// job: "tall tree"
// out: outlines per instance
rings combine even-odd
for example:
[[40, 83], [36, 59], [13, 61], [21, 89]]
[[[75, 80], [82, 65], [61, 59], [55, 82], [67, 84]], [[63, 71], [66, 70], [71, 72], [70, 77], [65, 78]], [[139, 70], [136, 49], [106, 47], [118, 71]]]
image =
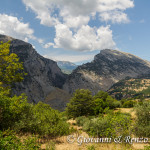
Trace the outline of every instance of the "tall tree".
[[23, 80], [23, 77], [25, 74], [23, 70], [23, 65], [19, 60], [18, 56], [14, 53], [10, 53], [10, 49], [9, 51], [10, 46], [10, 42], [6, 42], [6, 43], [1, 42], [0, 45], [0, 84], [4, 86], [7, 86], [15, 82], [18, 82]]
[[70, 103], [68, 103], [66, 111], [69, 117], [72, 118], [70, 117], [75, 118], [81, 116], [87, 116], [92, 114], [93, 112], [92, 108], [93, 104], [93, 99], [90, 91], [89, 90], [81, 89], [79, 91], [79, 89], [73, 94], [75, 95], [71, 98]]

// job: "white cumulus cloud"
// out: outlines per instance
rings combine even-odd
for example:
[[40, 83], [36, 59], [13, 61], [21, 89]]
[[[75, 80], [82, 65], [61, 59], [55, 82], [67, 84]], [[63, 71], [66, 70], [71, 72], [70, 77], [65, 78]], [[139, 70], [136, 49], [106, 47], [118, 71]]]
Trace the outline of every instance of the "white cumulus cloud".
[[16, 18], [18, 17], [9, 16], [5, 14], [0, 14], [0, 34], [4, 34], [9, 35], [13, 37], [21, 39], [27, 41], [29, 39], [36, 38], [33, 36], [34, 30], [30, 28], [28, 23], [25, 23], [21, 22]]
[[116, 45], [115, 44], [112, 38], [112, 31], [111, 31], [109, 26], [104, 27], [104, 26], [99, 27], [101, 28], [91, 28], [90, 26], [86, 25], [82, 26], [75, 34], [69, 29], [67, 25], [62, 24], [58, 24], [56, 27], [56, 38], [54, 39], [56, 48], [62, 48], [70, 50], [83, 51], [89, 51], [103, 49], [108, 48], [112, 48]]
[[[105, 12], [106, 14], [106, 12], [111, 16], [112, 16], [112, 13], [114, 17], [115, 11], [120, 19], [123, 14], [123, 11], [129, 8], [130, 8], [134, 7], [134, 3], [133, 0], [22, 0], [28, 9], [30, 8], [30, 9], [34, 11], [37, 16], [37, 18], [41, 20], [41, 24], [43, 24], [47, 26], [53, 26], [57, 24], [60, 20], [60, 17], [62, 17], [64, 21], [64, 22], [71, 17], [78, 17], [74, 20], [78, 20], [80, 18], [77, 18], [82, 16], [86, 17], [97, 13], [100, 15]], [[111, 21], [115, 22], [114, 19], [115, 21], [115, 17], [111, 18], [113, 19], [111, 20], [109, 16], [109, 20]], [[119, 21], [117, 20], [116, 20], [117, 23]], [[122, 21], [124, 22], [124, 18]], [[103, 18], [102, 21], [104, 20], [105, 21]]]
[[34, 31], [34, 30], [29, 27], [29, 23], [24, 23], [20, 21], [19, 20], [17, 17], [6, 15], [8, 14], [0, 14], [0, 34], [3, 34], [11, 36], [15, 38], [21, 39], [27, 42], [28, 42], [29, 39], [37, 40], [40, 43], [42, 43], [42, 39], [39, 39], [37, 38], [33, 35]]
[[110, 12], [112, 11], [108, 12], [104, 12], [99, 15], [101, 20], [106, 22], [111, 21], [113, 23], [129, 23], [130, 20], [128, 19], [127, 14], [126, 14], [122, 12], [116, 11]]
[[[89, 26], [89, 22], [93, 19], [98, 15], [99, 17], [99, 21], [103, 22], [112, 23], [129, 23], [130, 20], [124, 10], [134, 7], [134, 0], [22, 0], [26, 6], [27, 10], [30, 9], [35, 13], [37, 18], [40, 19], [40, 23], [46, 26], [51, 27], [55, 27], [56, 33], [54, 41], [55, 41], [54, 46], [56, 48], [62, 48], [71, 50], [82, 51], [90, 51], [98, 49], [109, 48], [114, 48], [115, 44], [110, 26], [106, 26], [94, 27]], [[50, 46], [45, 44], [45, 49]]]

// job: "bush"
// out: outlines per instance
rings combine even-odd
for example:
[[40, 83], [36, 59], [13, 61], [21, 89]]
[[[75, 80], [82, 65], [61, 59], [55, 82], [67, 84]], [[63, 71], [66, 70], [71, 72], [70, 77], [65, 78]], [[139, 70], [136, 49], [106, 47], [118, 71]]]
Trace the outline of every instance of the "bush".
[[0, 130], [6, 130], [9, 128], [14, 130], [17, 132], [29, 132], [42, 135], [47, 135], [52, 137], [56, 136], [60, 136], [69, 133], [69, 124], [65, 121], [61, 119], [61, 116], [59, 112], [53, 109], [48, 105], [41, 102], [35, 105], [27, 103], [27, 99], [28, 98], [23, 95], [19, 96], [9, 97], [0, 93]]
[[62, 120], [60, 116], [59, 112], [53, 109], [48, 105], [41, 102], [40, 102], [34, 106], [31, 107], [30, 112], [32, 114], [25, 114], [22, 119], [18, 122], [16, 124], [16, 129], [20, 130], [18, 131], [29, 132], [42, 135], [47, 135], [51, 137], [59, 136], [67, 134], [69, 134], [69, 124]]
[[121, 102], [116, 100], [117, 101], [114, 101], [112, 105], [113, 105], [113, 108], [120, 108], [121, 106]]
[[34, 137], [29, 137], [26, 139], [22, 141], [17, 137], [13, 131], [7, 130], [3, 132], [1, 130], [0, 133], [0, 149], [3, 150], [38, 150], [40, 148], [40, 144], [37, 143], [37, 139]]
[[90, 125], [90, 120], [95, 118], [95, 116], [91, 116], [85, 117], [86, 116], [83, 116], [76, 118], [76, 121], [78, 126], [82, 126], [83, 128], [83, 130], [88, 130], [86, 129], [90, 126], [89, 123]]
[[134, 107], [134, 104], [137, 103], [131, 100], [124, 102], [123, 107], [126, 108], [130, 108]]
[[9, 128], [13, 128], [15, 124], [15, 122], [18, 122], [27, 111], [28, 113], [29, 105], [31, 105], [27, 103], [27, 97], [25, 97], [25, 95], [21, 94], [23, 95], [19, 96], [9, 97], [0, 92], [0, 130], [8, 129]]
[[135, 133], [137, 136], [141, 136], [150, 137], [150, 103], [148, 100], [147, 102], [143, 102], [143, 104], [141, 105], [138, 104], [135, 109], [136, 109], [136, 115], [137, 117], [135, 127]]
[[112, 109], [116, 108], [121, 107], [121, 103], [118, 101], [114, 99], [109, 95], [107, 94], [109, 93], [101, 91], [97, 93], [94, 97], [94, 103], [93, 108], [95, 115], [99, 115], [101, 113], [105, 113], [107, 108]]
[[144, 146], [144, 150], [150, 150], [150, 146]]
[[110, 115], [110, 114], [106, 116], [102, 117], [95, 118], [87, 121], [83, 124], [83, 130], [87, 132], [92, 136], [96, 137], [114, 137], [122, 135], [122, 136], [129, 135], [129, 131], [131, 120], [131, 119], [130, 115], [126, 114], [118, 113], [113, 114], [115, 115]]
[[90, 119], [84, 116], [81, 116], [76, 118], [76, 122], [78, 126], [84, 126], [82, 125]]

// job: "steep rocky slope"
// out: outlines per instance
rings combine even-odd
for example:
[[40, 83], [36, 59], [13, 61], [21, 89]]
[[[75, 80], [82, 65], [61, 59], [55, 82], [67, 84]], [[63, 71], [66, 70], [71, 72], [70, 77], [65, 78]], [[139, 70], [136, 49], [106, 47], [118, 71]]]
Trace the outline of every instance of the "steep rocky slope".
[[22, 61], [24, 66], [24, 71], [28, 74], [21, 83], [17, 83], [14, 85], [13, 86], [13, 92], [18, 95], [22, 93], [26, 93], [26, 96], [27, 94], [29, 100], [32, 102], [44, 101], [47, 96], [51, 91], [55, 90], [55, 87], [62, 88], [62, 86], [64, 83], [66, 79], [66, 75], [62, 73], [56, 62], [49, 59], [47, 59], [38, 54], [31, 44], [25, 42], [20, 40], [14, 39], [10, 37], [2, 35], [0, 35], [0, 41], [7, 42], [9, 39], [11, 42], [10, 51], [17, 54], [20, 59], [21, 63]]
[[100, 53], [96, 55], [94, 59], [91, 63], [87, 63], [83, 65], [80, 66], [76, 69], [70, 74], [63, 87], [64, 89], [70, 93], [73, 93], [76, 89], [81, 88], [89, 89], [94, 93], [95, 93], [100, 90], [106, 91], [107, 90], [114, 84], [121, 80], [126, 78], [127, 77], [135, 78], [136, 77], [140, 75], [150, 74], [150, 62], [141, 59], [131, 54], [126, 53], [115, 50], [106, 49], [101, 51], [100, 52]]

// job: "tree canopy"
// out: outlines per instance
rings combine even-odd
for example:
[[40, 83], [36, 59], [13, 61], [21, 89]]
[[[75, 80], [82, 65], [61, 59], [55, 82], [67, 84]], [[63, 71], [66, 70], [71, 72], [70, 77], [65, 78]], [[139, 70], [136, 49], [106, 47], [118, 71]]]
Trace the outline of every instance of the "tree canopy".
[[3, 85], [9, 85], [15, 82], [18, 82], [23, 80], [23, 76], [26, 74], [23, 72], [23, 65], [19, 60], [18, 56], [14, 53], [10, 53], [10, 49], [9, 51], [10, 46], [10, 42], [6, 42], [6, 43], [1, 42], [0, 45], [0, 84]]
[[91, 91], [83, 89], [78, 89], [74, 94], [67, 106], [67, 107], [66, 111], [69, 118], [75, 118], [81, 116], [99, 115], [101, 113], [105, 113], [105, 111], [109, 109], [113, 109], [117, 107], [120, 107], [120, 102], [114, 99], [106, 92], [100, 91], [94, 96], [92, 96]]
[[92, 110], [93, 100], [91, 99], [93, 99], [90, 91], [89, 90], [81, 89], [79, 90], [78, 88], [74, 94], [74, 95], [71, 99], [69, 104], [68, 102], [67, 108], [66, 110], [68, 115], [71, 119], [72, 116], [73, 118], [76, 117], [82, 116], [86, 115], [86, 116], [91, 114]]

